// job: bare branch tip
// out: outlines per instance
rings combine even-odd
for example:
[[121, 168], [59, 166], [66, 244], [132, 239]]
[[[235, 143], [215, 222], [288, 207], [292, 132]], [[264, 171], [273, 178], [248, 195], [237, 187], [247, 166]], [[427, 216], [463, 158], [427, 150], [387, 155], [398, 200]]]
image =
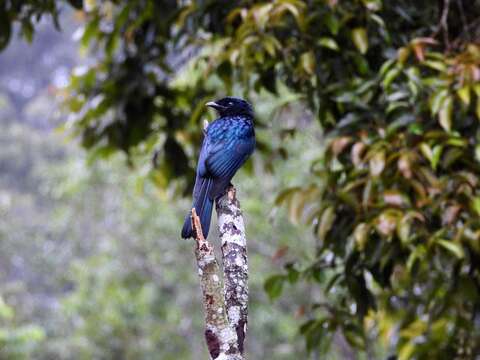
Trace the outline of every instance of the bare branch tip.
[[199, 242], [205, 241], [200, 220], [200, 219], [197, 214], [195, 208], [192, 208], [191, 215], [191, 222], [195, 240]]

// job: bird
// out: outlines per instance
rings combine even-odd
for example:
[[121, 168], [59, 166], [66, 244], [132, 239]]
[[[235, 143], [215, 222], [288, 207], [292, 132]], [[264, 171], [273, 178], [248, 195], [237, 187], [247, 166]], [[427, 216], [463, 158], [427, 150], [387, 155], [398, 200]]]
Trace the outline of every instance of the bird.
[[[219, 116], [204, 129], [204, 137], [197, 165], [195, 183], [193, 193], [193, 207], [200, 219], [203, 235], [207, 238], [210, 226], [211, 217], [214, 201], [224, 194], [237, 170], [243, 165], [253, 152], [255, 147], [254, 114], [252, 105], [247, 101], [237, 97], [226, 97], [219, 100], [207, 102], [205, 105], [214, 109]], [[194, 236], [189, 212], [185, 219], [181, 234], [182, 238], [186, 239]]]

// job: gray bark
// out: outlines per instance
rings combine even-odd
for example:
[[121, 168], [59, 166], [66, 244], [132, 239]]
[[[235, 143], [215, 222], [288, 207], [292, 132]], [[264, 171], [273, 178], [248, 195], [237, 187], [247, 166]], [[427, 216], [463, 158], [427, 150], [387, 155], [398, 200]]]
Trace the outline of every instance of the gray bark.
[[201, 227], [200, 221], [193, 208], [191, 219], [197, 246], [195, 252], [203, 299], [203, 304], [205, 315], [205, 336], [211, 360], [243, 360], [244, 346], [247, 326], [248, 304], [248, 269], [245, 230], [239, 203], [235, 195], [235, 187], [230, 187], [224, 196], [218, 199], [216, 206], [222, 249], [223, 272], [224, 286], [222, 286], [219, 266], [215, 257], [213, 245], [204, 238]]
[[234, 187], [228, 188], [227, 195], [220, 198], [217, 202], [216, 207], [221, 244], [223, 264], [224, 280], [224, 295], [229, 323], [235, 329], [238, 340], [238, 348], [243, 355], [244, 350], [244, 344], [247, 328], [248, 302], [248, 262], [244, 222], [239, 202], [236, 197], [236, 191]]

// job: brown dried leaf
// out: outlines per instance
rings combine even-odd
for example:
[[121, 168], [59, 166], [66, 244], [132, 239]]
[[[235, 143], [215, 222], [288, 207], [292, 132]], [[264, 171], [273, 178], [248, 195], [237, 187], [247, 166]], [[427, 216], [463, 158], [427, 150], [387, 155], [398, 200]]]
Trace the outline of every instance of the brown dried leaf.
[[442, 226], [450, 225], [451, 224], [457, 219], [459, 211], [461, 210], [461, 206], [457, 204], [449, 206], [448, 206], [442, 215]]
[[397, 234], [403, 244], [406, 245], [409, 241], [410, 236], [411, 222], [412, 220], [410, 216], [406, 215], [398, 222], [397, 227]]
[[366, 244], [368, 240], [368, 236], [370, 229], [370, 225], [369, 225], [365, 223], [361, 223], [356, 226], [356, 227], [353, 234], [356, 246], [360, 251], [364, 250]]
[[385, 166], [385, 152], [383, 151], [378, 151], [371, 157], [369, 162], [370, 168], [370, 174], [375, 177], [380, 175], [383, 171]]
[[328, 5], [332, 8], [333, 8], [338, 4], [338, 0], [327, 0]]
[[438, 41], [431, 37], [420, 37], [413, 39], [412, 43], [417, 44], [415, 43], [420, 43], [432, 45], [438, 44]]
[[362, 155], [365, 149], [366, 149], [366, 145], [362, 142], [356, 142], [353, 146], [351, 150], [351, 156], [352, 162], [355, 166], [356, 167], [360, 167], [363, 161], [362, 160]]
[[344, 137], [339, 137], [334, 139], [331, 144], [331, 148], [334, 155], [337, 156], [345, 149], [345, 147], [349, 145], [352, 140], [352, 138], [347, 136], [342, 136]]
[[284, 257], [287, 253], [289, 249], [289, 246], [285, 245], [278, 248], [272, 257], [272, 261], [276, 261]]
[[472, 79], [476, 82], [480, 81], [480, 67], [478, 66], [472, 65], [471, 68]]
[[376, 228], [378, 232], [382, 235], [386, 236], [390, 236], [395, 230], [397, 225], [397, 216], [396, 216], [392, 213], [388, 211], [385, 211], [377, 217], [376, 222]]
[[385, 203], [389, 205], [398, 206], [402, 206], [406, 205], [406, 201], [404, 195], [399, 192], [400, 191], [392, 190], [388, 190], [384, 192], [383, 197]]
[[409, 155], [407, 154], [403, 154], [405, 155], [401, 155], [398, 161], [397, 165], [398, 169], [402, 174], [405, 178], [410, 179], [412, 176], [411, 163], [411, 159]]
[[416, 56], [417, 60], [421, 61], [421, 62], [425, 60], [424, 45], [421, 43], [414, 43], [412, 47]]
[[306, 312], [305, 306], [304, 305], [300, 305], [302, 306], [299, 306], [295, 312], [294, 318], [298, 319], [304, 316]]
[[429, 187], [428, 186], [427, 191], [430, 197], [435, 197], [437, 195], [441, 194], [442, 190], [441, 188], [437, 187]]
[[328, 206], [324, 211], [321, 216], [319, 225], [317, 231], [317, 236], [319, 240], [324, 241], [325, 238], [327, 234], [330, 230], [335, 220], [336, 216], [334, 208], [332, 206]]

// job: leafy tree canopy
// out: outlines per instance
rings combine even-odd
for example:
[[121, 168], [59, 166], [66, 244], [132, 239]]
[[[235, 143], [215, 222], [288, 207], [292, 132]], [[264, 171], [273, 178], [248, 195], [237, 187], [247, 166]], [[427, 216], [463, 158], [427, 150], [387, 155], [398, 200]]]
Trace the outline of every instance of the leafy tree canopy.
[[[399, 358], [451, 358], [479, 353], [480, 227], [479, 131], [480, 111], [480, 1], [476, 0], [434, 1], [394, 0], [322, 0], [230, 1], [164, 1], [142, 0], [99, 2], [92, 0], [77, 4], [85, 21], [80, 41], [84, 48], [97, 55], [93, 63], [74, 72], [67, 92], [70, 117], [65, 127], [81, 138], [83, 146], [102, 157], [120, 150], [130, 155], [156, 152], [156, 169], [150, 173], [160, 187], [176, 179], [192, 179], [195, 150], [200, 138], [199, 122], [205, 101], [220, 93], [243, 93], [260, 106], [263, 93], [303, 103], [326, 134], [326, 145], [305, 144], [318, 147], [318, 159], [311, 164], [310, 177], [301, 180], [301, 186], [287, 189], [278, 196], [278, 203], [287, 205], [293, 221], [312, 223], [318, 240], [316, 260], [309, 264], [288, 264], [284, 274], [275, 275], [265, 285], [272, 298], [280, 295], [285, 281], [320, 281], [324, 297], [312, 300], [311, 319], [301, 327], [309, 348], [328, 346], [333, 333], [340, 331], [351, 345], [372, 354], [373, 350], [397, 354]], [[45, 11], [57, 16], [61, 2], [45, 2], [46, 8], [28, 0], [23, 7], [7, 1], [0, 9], [0, 43], [6, 45], [12, 21], [20, 21], [27, 39], [32, 19]], [[260, 129], [260, 150], [267, 155], [284, 154], [281, 145], [266, 141]], [[282, 133], [292, 133], [302, 128], [295, 120], [280, 128]], [[381, 350], [371, 348], [370, 342], [380, 338]], [[259, 116], [259, 128], [270, 124], [265, 117]]]

